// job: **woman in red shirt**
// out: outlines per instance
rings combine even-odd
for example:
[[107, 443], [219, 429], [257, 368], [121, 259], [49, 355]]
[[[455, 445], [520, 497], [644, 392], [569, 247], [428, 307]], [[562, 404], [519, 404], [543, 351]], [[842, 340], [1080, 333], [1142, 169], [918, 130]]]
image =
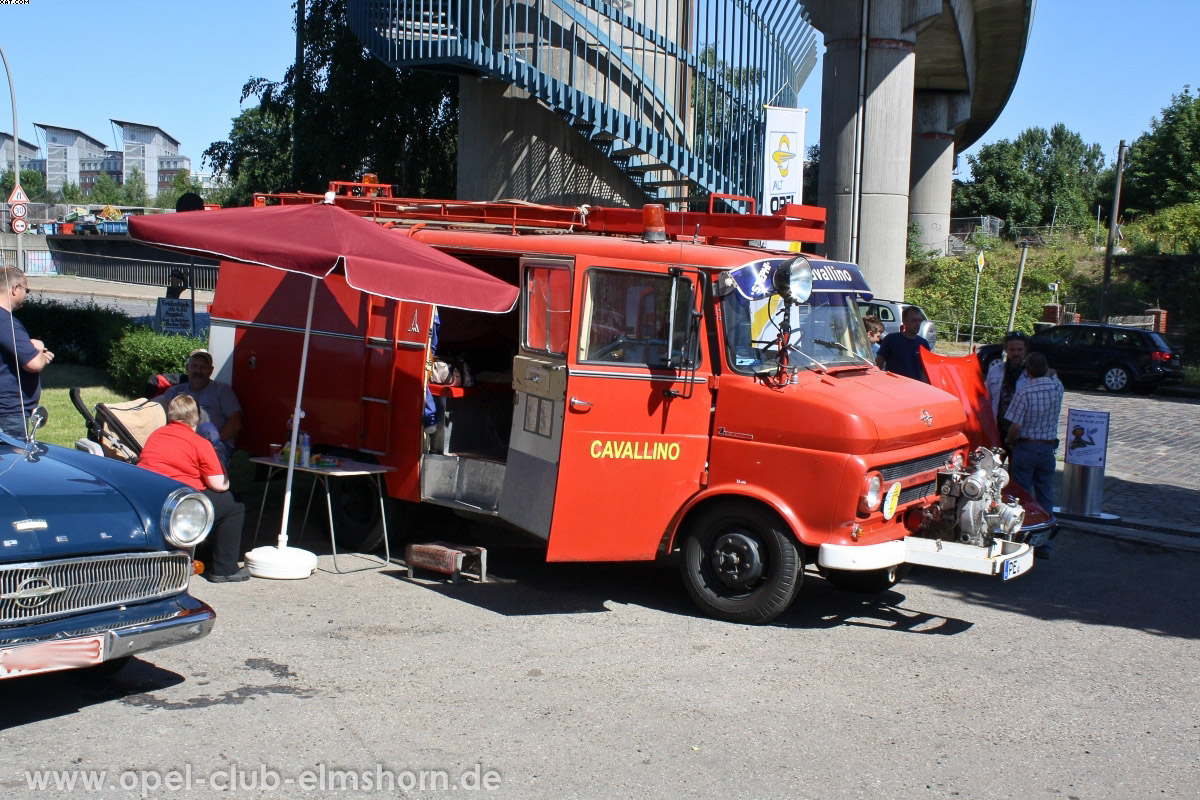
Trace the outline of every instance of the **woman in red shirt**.
[[234, 582], [247, 580], [250, 576], [246, 567], [238, 568], [244, 518], [244, 505], [233, 498], [229, 490], [229, 481], [211, 443], [195, 432], [200, 419], [199, 408], [193, 397], [183, 394], [172, 399], [167, 408], [168, 423], [154, 432], [148, 437], [138, 461], [139, 466], [179, 481], [206, 494], [214, 506], [215, 520], [209, 540], [212, 545], [212, 570], [204, 573], [211, 582]]

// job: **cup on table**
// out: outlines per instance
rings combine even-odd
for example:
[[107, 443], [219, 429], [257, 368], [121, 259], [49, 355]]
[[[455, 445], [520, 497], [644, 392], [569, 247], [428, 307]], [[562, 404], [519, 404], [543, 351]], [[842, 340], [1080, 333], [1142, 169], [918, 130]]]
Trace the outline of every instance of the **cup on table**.
[[281, 462], [281, 452], [283, 449], [284, 445], [280, 444], [269, 444], [271, 461], [277, 462]]

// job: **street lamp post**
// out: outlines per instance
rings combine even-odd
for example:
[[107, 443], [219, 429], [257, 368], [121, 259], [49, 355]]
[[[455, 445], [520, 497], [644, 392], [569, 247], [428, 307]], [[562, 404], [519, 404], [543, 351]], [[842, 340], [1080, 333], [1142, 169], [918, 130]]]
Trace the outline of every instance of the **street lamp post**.
[[[15, 98], [15, 93], [11, 73], [3, 49], [0, 47], [0, 58], [3, 62], [9, 86], [13, 120], [14, 189], [20, 189], [19, 141], [17, 108]], [[21, 235], [16, 233], [17, 267], [23, 270], [23, 244]]]

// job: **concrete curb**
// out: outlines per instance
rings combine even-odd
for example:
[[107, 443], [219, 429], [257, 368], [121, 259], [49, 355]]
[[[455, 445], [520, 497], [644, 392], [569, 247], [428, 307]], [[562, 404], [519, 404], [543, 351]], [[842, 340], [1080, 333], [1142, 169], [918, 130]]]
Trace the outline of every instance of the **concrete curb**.
[[[1065, 528], [1097, 535], [1116, 540], [1153, 545], [1168, 549], [1195, 552], [1200, 552], [1200, 532], [1180, 531], [1173, 533], [1151, 522], [1144, 522], [1124, 519], [1116, 523], [1097, 523], [1074, 520], [1060, 519], [1060, 525]], [[1129, 527], [1134, 524], [1143, 525], [1151, 530]]]

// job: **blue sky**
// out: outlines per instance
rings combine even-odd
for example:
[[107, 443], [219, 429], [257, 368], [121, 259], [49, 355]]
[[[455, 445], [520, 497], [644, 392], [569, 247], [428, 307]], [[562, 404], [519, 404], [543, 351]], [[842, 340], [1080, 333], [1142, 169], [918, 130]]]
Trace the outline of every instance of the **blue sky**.
[[[211, 142], [225, 138], [238, 112], [241, 86], [252, 76], [280, 79], [294, 57], [291, 0], [128, 0], [107, 4], [46, 0], [31, 0], [27, 6], [0, 5], [0, 42], [14, 76], [21, 137], [36, 142], [33, 121], [78, 128], [114, 146], [110, 117], [159, 126], [181, 142], [181, 150], [200, 169], [200, 155]], [[1090, 0], [1086, 3], [1040, 0], [1022, 71], [1007, 107], [980, 143], [1013, 138], [1028, 127], [1064, 123], [1090, 143], [1099, 143], [1111, 163], [1121, 138], [1131, 141], [1148, 129], [1150, 121], [1186, 83], [1200, 86], [1200, 4], [1192, 0]], [[820, 64], [801, 93], [801, 104], [810, 108], [807, 139], [814, 142], [819, 132]], [[11, 129], [11, 108], [0, 86], [0, 131]], [[960, 177], [969, 177], [965, 159], [960, 160]]]

